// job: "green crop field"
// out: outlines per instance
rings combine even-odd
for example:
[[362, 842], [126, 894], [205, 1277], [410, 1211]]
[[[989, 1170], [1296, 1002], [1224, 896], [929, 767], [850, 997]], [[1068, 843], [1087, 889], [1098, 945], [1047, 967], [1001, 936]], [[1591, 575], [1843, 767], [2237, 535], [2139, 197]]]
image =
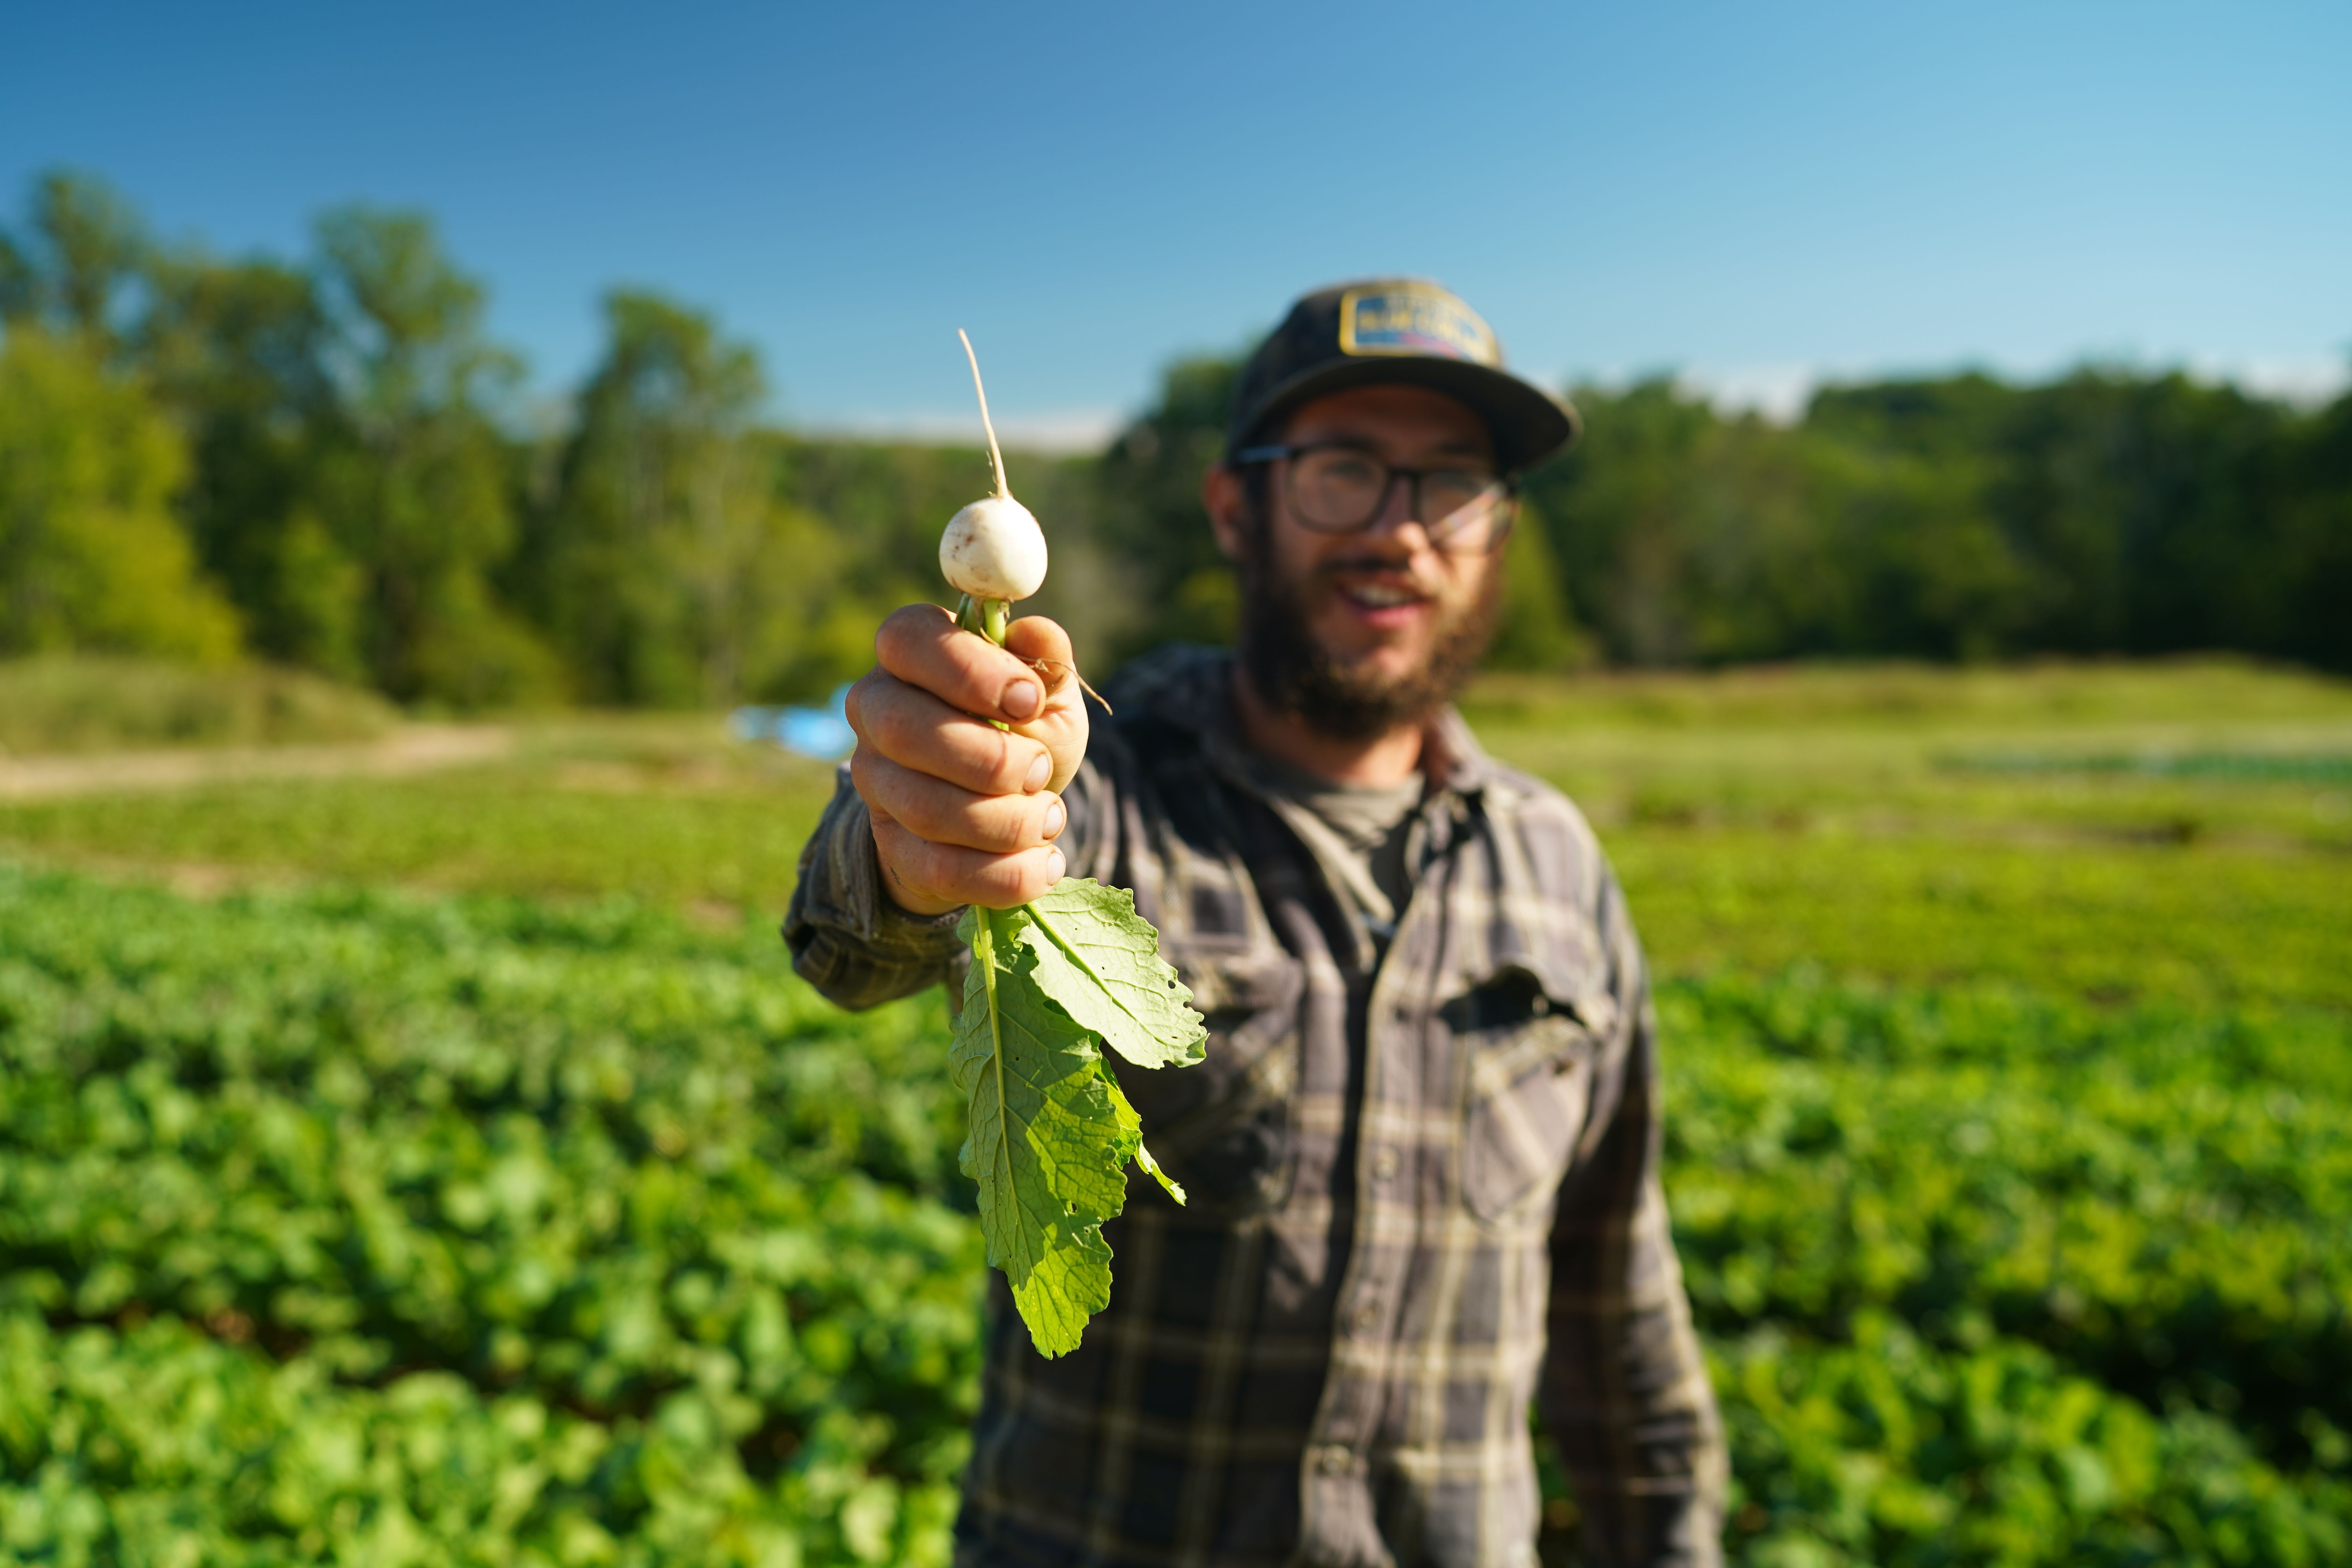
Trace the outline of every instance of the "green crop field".
[[[270, 781], [0, 801], [0, 1556], [60, 1563], [941, 1563], [974, 1390], [982, 1272], [936, 995], [845, 1016], [792, 978], [773, 931], [830, 770], [730, 744], [710, 720], [571, 718], [522, 724], [507, 757], [428, 775]], [[2336, 1563], [2352, 1556], [2352, 687], [2238, 664], [1958, 671], [1886, 668], [1486, 683], [1466, 705], [1490, 747], [1584, 802], [1621, 868], [1657, 971], [1669, 1082], [1668, 1196], [1734, 1444], [1733, 1558], [1750, 1564]], [[1555, 1496], [1546, 1551], [1568, 1561], [1574, 1510]]]

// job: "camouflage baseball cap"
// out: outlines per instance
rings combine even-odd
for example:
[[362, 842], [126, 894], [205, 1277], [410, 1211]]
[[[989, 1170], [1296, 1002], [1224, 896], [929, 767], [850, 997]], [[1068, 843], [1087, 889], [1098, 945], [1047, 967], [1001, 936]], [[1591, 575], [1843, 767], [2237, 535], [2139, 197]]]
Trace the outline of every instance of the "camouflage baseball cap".
[[1482, 416], [1494, 439], [1498, 461], [1506, 472], [1521, 472], [1573, 444], [1581, 426], [1574, 408], [1504, 369], [1500, 345], [1489, 325], [1458, 297], [1432, 281], [1410, 279], [1379, 279], [1333, 286], [1305, 295], [1252, 355], [1237, 381], [1226, 437], [1226, 458], [1258, 440], [1285, 416], [1313, 399], [1353, 386], [1392, 382], [1425, 386], [1454, 396]]

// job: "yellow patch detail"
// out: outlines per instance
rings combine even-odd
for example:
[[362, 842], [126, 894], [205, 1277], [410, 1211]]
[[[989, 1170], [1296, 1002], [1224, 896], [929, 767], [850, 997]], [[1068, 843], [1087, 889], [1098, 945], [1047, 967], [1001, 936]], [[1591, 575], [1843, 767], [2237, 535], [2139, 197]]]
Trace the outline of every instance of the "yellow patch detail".
[[1341, 351], [1350, 355], [1436, 356], [1493, 366], [1500, 362], [1499, 345], [1486, 322], [1459, 300], [1439, 289], [1389, 287], [1349, 290], [1341, 298], [1339, 335]]

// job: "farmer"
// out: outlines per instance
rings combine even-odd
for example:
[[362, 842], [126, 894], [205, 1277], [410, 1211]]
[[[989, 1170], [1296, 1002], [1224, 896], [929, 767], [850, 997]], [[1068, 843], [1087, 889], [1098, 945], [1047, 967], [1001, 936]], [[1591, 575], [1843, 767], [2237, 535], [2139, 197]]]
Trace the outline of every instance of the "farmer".
[[1202, 485], [1207, 517], [1242, 585], [1238, 648], [1171, 647], [1127, 668], [1095, 708], [1081, 696], [1066, 633], [1041, 616], [1017, 620], [1001, 650], [923, 604], [892, 613], [847, 709], [859, 740], [843, 784], [805, 850], [785, 931], [799, 972], [840, 1005], [863, 1008], [961, 975], [961, 909], [1019, 905], [1069, 874], [1131, 889], [1210, 1025], [1205, 1063], [1178, 1071], [1113, 1066], [1153, 1152], [1192, 1194], [1181, 1209], [1143, 1177], [1104, 1233], [1115, 1254], [1113, 1298], [1066, 1357], [1037, 1355], [994, 1270], [984, 1379], [958, 1534], [960, 1564], [1532, 1564], [1540, 1506], [1528, 1415], [1538, 1411], [1573, 1482], [1587, 1563], [1713, 1563], [1726, 1474], [1717, 1417], [1691, 1326], [1659, 1184], [1658, 1060], [1643, 960], [1622, 896], [1585, 819], [1557, 790], [1487, 759], [1450, 702], [1493, 631], [1518, 475], [1574, 440], [1574, 413], [1507, 371], [1485, 321], [1434, 284], [1388, 279], [1308, 294], [1252, 356], [1238, 380], [1223, 455]]

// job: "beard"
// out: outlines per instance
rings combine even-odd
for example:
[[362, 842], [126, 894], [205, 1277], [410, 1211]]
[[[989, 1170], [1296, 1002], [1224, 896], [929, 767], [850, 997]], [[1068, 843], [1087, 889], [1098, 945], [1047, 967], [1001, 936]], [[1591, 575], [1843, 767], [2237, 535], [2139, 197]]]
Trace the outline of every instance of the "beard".
[[1503, 574], [1491, 569], [1475, 597], [1442, 612], [1431, 654], [1418, 668], [1389, 678], [1335, 658], [1309, 630], [1312, 589], [1364, 563], [1343, 560], [1327, 562], [1303, 574], [1281, 578], [1267, 565], [1271, 542], [1262, 524], [1238, 573], [1241, 595], [1238, 658], [1242, 669], [1260, 697], [1276, 710], [1295, 714], [1315, 731], [1338, 742], [1362, 742], [1424, 721], [1455, 696], [1480, 661], [1496, 633]]

